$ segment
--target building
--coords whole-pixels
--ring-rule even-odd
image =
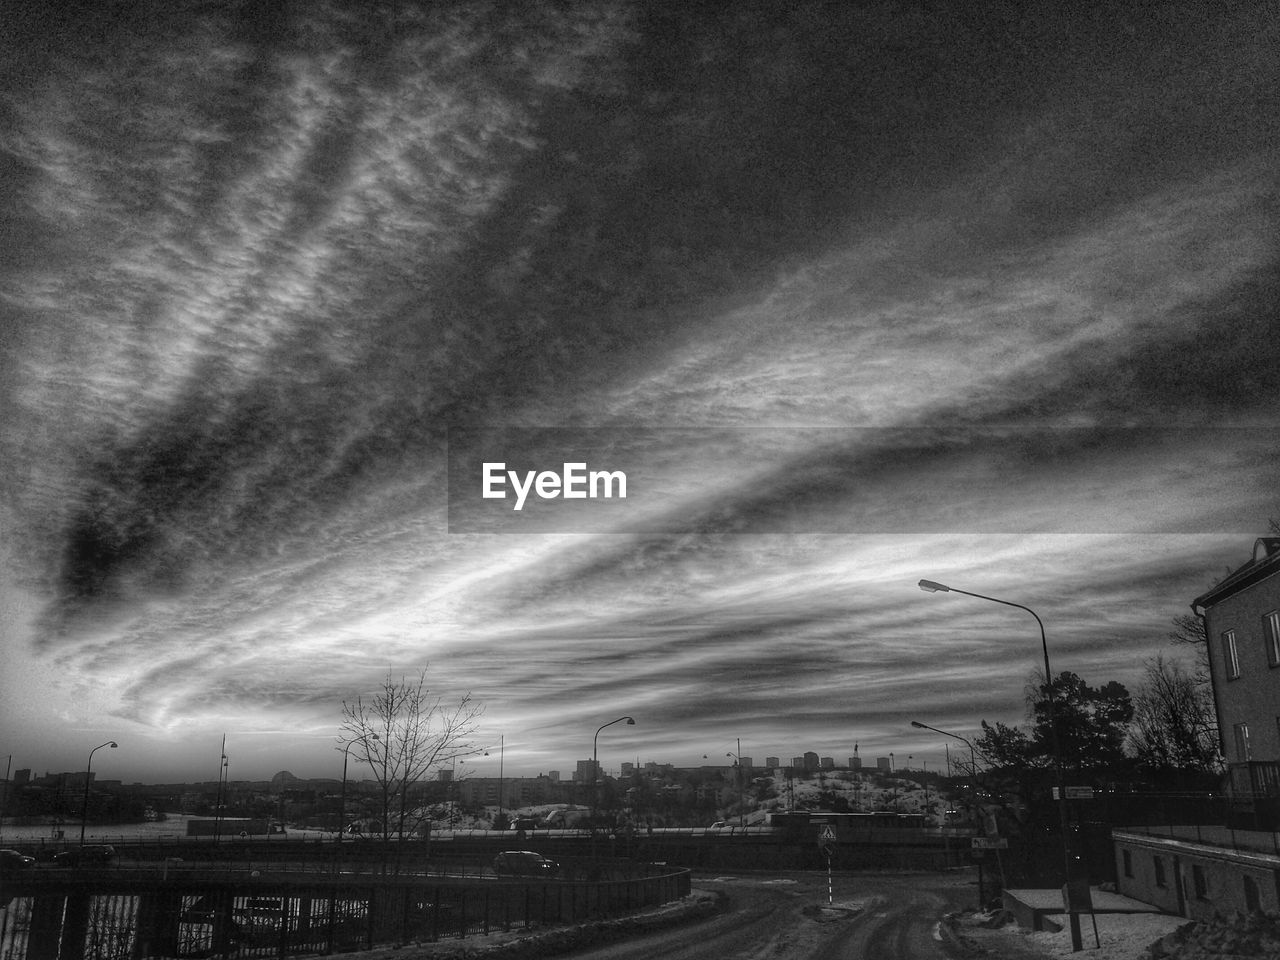
[[[885,756],[876,758],[876,770],[888,772],[892,771],[892,762],[890,757]]]
[[[1118,892],[1194,920],[1240,912],[1280,913],[1280,851],[1275,847],[1276,830],[1280,828],[1280,616],[1280,538],[1269,537],[1256,540],[1251,559],[1191,603],[1204,624],[1220,745],[1228,766],[1226,782],[1228,801],[1222,822],[1179,824],[1151,828],[1127,827],[1112,830]]]
[[[848,758],[848,767],[850,770],[857,771],[861,770],[862,762],[860,756],[855,755]]]
[[[572,799],[571,785],[541,775],[536,777],[508,777],[504,778],[472,777],[455,781],[459,801],[467,805],[476,804],[488,806],[498,806],[506,809],[550,803],[565,802]]]
[[[1269,537],[1256,540],[1251,559],[1193,602],[1192,609],[1203,617],[1209,651],[1210,670],[1222,752],[1229,766],[1229,790],[1233,798],[1234,827],[1273,830],[1280,828],[1280,538]]]

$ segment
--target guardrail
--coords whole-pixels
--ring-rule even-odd
[[[616,916],[680,899],[690,892],[690,871],[643,864],[611,864],[605,872],[608,879],[524,880],[413,876],[366,879],[309,876],[213,878],[174,874],[162,879],[119,870],[25,870],[4,876],[0,902],[8,903],[0,917],[0,955],[7,960],[140,960],[144,958],[285,957],[463,937],[514,927],[529,928]]]

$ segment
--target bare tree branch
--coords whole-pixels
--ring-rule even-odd
[[[389,671],[379,690],[368,698],[360,694],[353,702],[344,701],[340,748],[349,748],[352,760],[367,767],[378,788],[381,806],[381,831],[384,841],[394,835],[401,839],[414,828],[412,800],[415,786],[429,778],[430,774],[459,758],[480,752],[473,739],[483,708],[467,693],[447,703],[443,695],[433,695],[427,686],[427,672],[425,667],[414,681],[401,676],[397,681]]]

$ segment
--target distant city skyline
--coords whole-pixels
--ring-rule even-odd
[[[728,755],[722,758],[703,756],[699,762],[682,763],[653,759],[643,761],[621,760],[610,766],[602,760],[600,765],[603,775],[619,778],[654,767],[695,770],[704,768],[732,770],[740,764],[749,768],[764,770],[805,769],[807,759],[804,755],[787,758],[768,756],[760,762],[745,754],[738,758]],[[814,757],[810,770],[830,769],[875,772],[879,761],[889,764],[892,759],[894,771],[928,770],[927,765],[936,759],[931,756],[891,752],[883,757],[873,757],[864,766],[860,756],[835,757],[813,751],[805,751]],[[16,785],[32,780],[62,777],[83,786],[86,769],[55,770],[38,764],[12,767],[8,781]],[[579,758],[553,766],[535,770],[524,769],[503,771],[506,779],[550,777],[572,782],[578,776],[575,767],[592,764],[590,758]],[[498,774],[476,763],[460,772],[456,764],[432,768],[428,781],[469,778],[484,779],[499,779]],[[341,781],[341,770],[336,775],[323,772],[310,775],[300,775],[284,766],[265,776],[231,776],[227,782],[234,783],[271,781],[285,772],[301,781]],[[176,780],[131,781],[117,777],[101,776],[98,770],[92,770],[92,783],[149,784],[217,784],[217,777]],[[347,775],[349,783],[366,780],[370,771],[364,766],[349,765]],[[945,766],[937,766],[929,772],[946,774]],[[945,760],[945,752],[938,757]]]
[[[75,771],[101,743],[93,771],[121,781],[215,779],[225,733],[231,778],[340,775],[342,704],[425,668],[433,695],[484,703],[477,769],[527,774],[590,756],[599,725],[633,715],[598,737],[602,765],[657,758],[684,766],[731,751],[790,758],[804,744],[832,757],[910,755],[941,764],[946,739],[909,726],[913,719],[972,739],[983,722],[1024,723],[1026,687],[1041,663],[1038,624],[1022,610],[916,587],[922,577],[1031,607],[1043,621],[1054,670],[1137,689],[1147,657],[1188,655],[1166,641],[1170,626],[1276,519],[1280,178],[1278,19],[1270,5],[1177,5],[1070,7],[863,5],[520,4],[497,8],[394,4],[370,31],[365,7],[341,0],[291,6],[266,20],[244,5],[175,1],[156,8],[37,8],[11,19],[0,41],[3,136],[0,303],[0,758]],[[485,498],[483,463],[503,463],[503,490],[526,498]],[[593,471],[617,471],[607,496],[576,498]]]

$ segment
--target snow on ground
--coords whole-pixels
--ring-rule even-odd
[[[1012,924],[992,930],[983,931],[973,938],[999,957],[1002,944],[1011,947],[1010,954],[1029,951],[1046,958],[1087,958],[1091,960],[1138,960],[1147,956],[1147,949],[1152,943],[1188,922],[1185,918],[1151,913],[1135,914],[1098,914],[1091,918],[1097,922],[1097,939],[1090,915],[1081,915],[1082,952],[1073,954],[1069,927],[1065,916],[1052,916],[1053,920],[1064,925],[1060,932],[1030,932]],[[965,930],[966,935],[970,936],[977,931]]]

